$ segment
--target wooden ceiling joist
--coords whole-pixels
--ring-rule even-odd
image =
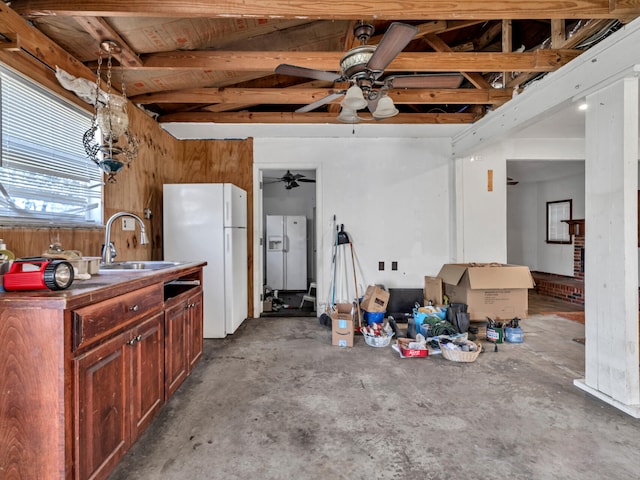
[[[223,2],[202,1],[177,2],[173,0],[154,0],[148,1],[114,0],[107,2],[100,0],[24,0],[16,3],[14,10],[23,15],[40,16],[44,15],[99,16],[106,17],[131,16],[228,18],[233,17],[333,19],[394,20],[442,19],[447,20],[475,19],[488,20],[492,19],[613,18],[639,13],[638,2],[631,0],[581,0],[569,1],[547,0],[526,0],[522,1],[504,0],[430,0],[407,2],[390,2],[386,0],[371,0],[364,2],[339,0],[339,1],[278,0],[266,2],[262,0],[227,0]]]
[[[108,40],[113,41],[117,44],[119,51],[113,53],[113,56],[123,65],[127,67],[142,66],[142,62],[138,56],[127,44],[113,28],[102,18],[97,17],[83,16],[74,18],[99,44]]]
[[[335,114],[324,112],[309,112],[305,113],[289,112],[224,112],[220,113],[206,112],[185,112],[161,116],[158,120],[160,123],[179,122],[239,123],[249,123],[280,124],[284,123],[291,124],[320,124],[333,123],[340,124]],[[472,113],[402,113],[389,119],[376,121],[368,113],[362,113],[361,118],[381,123],[408,124],[449,124],[472,123],[480,118],[480,115]]]
[[[130,70],[146,69],[175,70],[203,69],[225,71],[252,71],[273,72],[279,64],[289,64],[312,69],[337,71],[343,52],[283,52],[261,51],[174,51],[148,55],[143,61],[143,67],[131,67]],[[569,49],[557,50],[550,50],[517,53],[487,52],[449,52],[401,53],[391,63],[385,71],[402,72],[448,72],[459,71],[474,72],[497,71],[546,72],[555,70],[579,55],[582,51]]]
[[[336,92],[334,89],[302,88],[197,88],[175,92],[162,92],[131,97],[131,101],[138,104],[184,103],[193,104],[232,103],[243,104],[309,104]],[[397,104],[490,104],[497,105],[502,104],[509,100],[512,94],[510,90],[496,89],[481,90],[477,89],[390,89],[387,94]],[[330,103],[339,103],[341,99],[337,99]]]

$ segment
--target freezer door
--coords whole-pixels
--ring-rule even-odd
[[[248,311],[248,275],[247,246],[247,230],[244,228],[225,228],[225,265],[224,270],[225,284],[224,301],[225,307],[226,329],[226,334],[233,334],[247,317]]]
[[[224,227],[242,227],[246,228],[247,224],[247,193],[243,190],[235,185],[227,183],[223,185],[224,191]]]
[[[306,226],[306,216],[286,216],[284,221],[285,225],[285,264],[284,268],[285,274],[285,279],[284,290],[307,290],[307,249]]]
[[[272,290],[283,290],[285,285],[284,266],[285,245],[284,228],[284,217],[281,215],[268,215],[266,218],[266,250],[265,254],[266,258],[266,283]]]

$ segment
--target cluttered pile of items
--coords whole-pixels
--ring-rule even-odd
[[[351,348],[357,335],[362,335],[366,345],[377,348],[392,347],[401,358],[425,358],[439,353],[445,359],[457,362],[474,362],[485,347],[478,341],[483,339],[493,344],[493,351],[498,352],[498,345],[504,342],[523,343],[524,335],[519,323],[521,318],[527,315],[527,289],[533,287],[533,280],[527,267],[496,264],[446,264],[436,277],[425,276],[424,305],[415,304],[413,309],[398,319],[385,315],[390,293],[381,285],[369,285],[362,297],[356,297],[353,302],[329,303],[328,309],[319,316],[320,323],[332,328],[332,345]],[[348,239],[343,241],[353,248]]]

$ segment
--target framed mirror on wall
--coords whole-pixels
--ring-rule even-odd
[[[547,202],[546,242],[554,244],[568,244],[572,243],[568,223],[562,221],[572,220],[572,199]]]

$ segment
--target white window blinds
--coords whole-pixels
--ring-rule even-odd
[[[91,127],[91,115],[0,65],[0,122],[1,126],[0,175],[0,224],[26,224],[66,226],[81,225],[98,225],[102,223],[102,195],[103,179],[101,170],[87,158],[82,141],[83,133]]]

